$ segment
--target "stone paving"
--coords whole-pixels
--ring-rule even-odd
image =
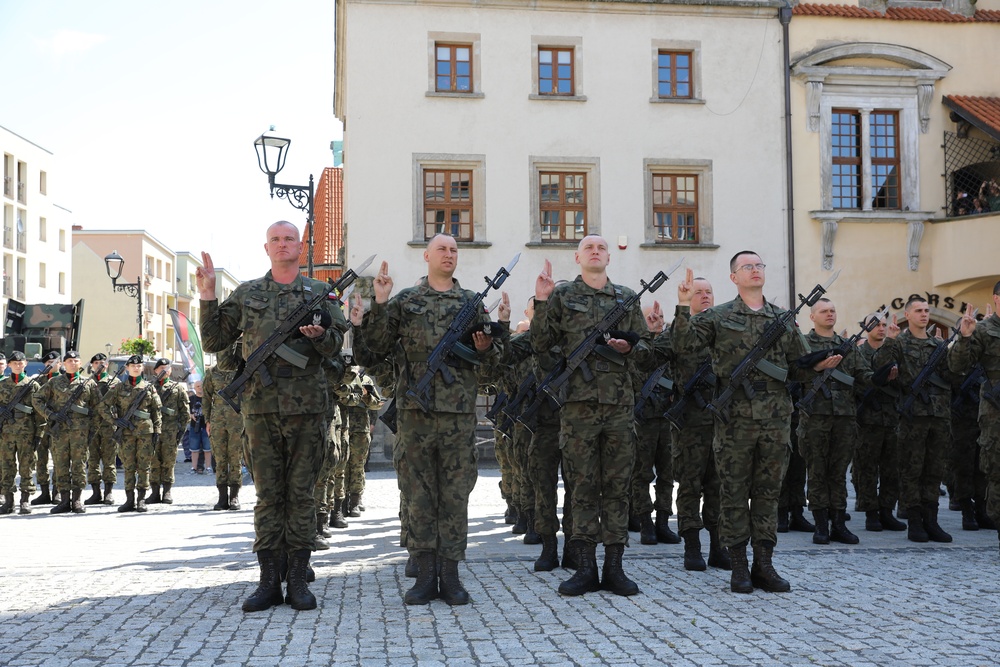
[[[284,605],[259,614],[243,614],[238,606],[254,587],[257,571],[251,550],[253,487],[244,488],[242,512],[212,512],[216,496],[213,476],[190,474],[187,464],[178,463],[174,506],[156,505],[145,515],[117,513],[114,508],[88,508],[86,515],[31,514],[0,517],[0,663],[3,667],[365,665],[706,665],[994,666],[1000,663],[1000,569],[996,531],[962,532],[959,513],[941,509],[941,524],[956,537],[951,545],[919,546],[907,541],[904,533],[865,533],[861,515],[850,523],[861,538],[861,545],[816,547],[804,533],[782,534],[775,558],[777,569],[792,582],[793,593],[738,596],[728,592],[728,572],[684,572],[681,545],[634,546],[626,551],[625,571],[640,585],[641,595],[624,599],[604,592],[563,599],[555,591],[568,572],[534,573],[531,566],[541,547],[523,545],[503,522],[497,470],[483,469],[471,501],[468,561],[460,569],[474,604],[452,608],[439,601],[423,607],[405,607],[400,598],[412,582],[403,576],[404,551],[398,547],[397,492],[392,471],[371,472],[365,497],[366,513],[332,538],[333,548],[315,555],[317,611],[297,612]]]

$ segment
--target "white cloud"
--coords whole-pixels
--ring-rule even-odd
[[[61,60],[65,55],[83,53],[108,40],[106,35],[96,34],[64,29],[56,31],[50,38],[37,40],[37,43],[41,50],[49,55],[55,60]]]

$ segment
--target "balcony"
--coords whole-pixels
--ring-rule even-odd
[[[924,239],[923,246],[929,250],[927,254],[931,261],[933,284],[942,285],[965,281],[986,280],[992,290],[997,271],[995,249],[1000,247],[1000,211],[985,214],[961,216],[929,221],[929,238]]]
[[[4,180],[3,191],[5,196],[9,198],[13,198],[13,191],[12,178],[9,176],[4,176]]]

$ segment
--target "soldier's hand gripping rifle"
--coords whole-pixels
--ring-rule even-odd
[[[117,444],[121,444],[122,439],[125,430],[133,430],[135,426],[132,419],[146,398],[155,387],[170,371],[170,367],[168,366],[158,373],[153,382],[148,382],[146,387],[134,397],[126,411],[115,420],[112,440]]]
[[[682,258],[665,272],[659,271],[649,283],[641,280],[642,289],[632,296],[617,303],[575,349],[538,384],[535,398],[517,418],[517,421],[533,432],[535,424],[535,415],[545,402],[549,402],[555,410],[561,408],[565,401],[561,394],[573,373],[579,368],[584,378],[589,383],[594,377],[586,361],[599,343],[604,343],[610,338],[610,334],[625,317],[633,306],[638,303],[645,292],[655,292],[683,262]]]
[[[667,368],[667,364],[663,364],[654,370],[649,376],[641,389],[639,399],[636,401],[633,412],[633,416],[636,421],[644,422],[643,413],[646,404],[654,392],[661,386],[668,392],[673,392],[674,386],[673,381],[669,378],[664,377]]]
[[[759,371],[784,383],[788,372],[772,364],[765,359],[767,353],[787,331],[790,323],[794,323],[794,318],[804,306],[812,306],[825,294],[830,285],[839,277],[839,269],[824,286],[817,284],[807,296],[799,295],[799,303],[794,309],[785,311],[772,321],[752,348],[743,358],[732,372],[727,387],[706,407],[723,423],[728,423],[729,415],[729,406],[737,391],[742,389],[751,400],[756,393],[751,384],[751,380]]]
[[[259,372],[263,386],[268,386],[273,383],[273,379],[268,372],[265,363],[275,355],[282,355],[285,342],[301,325],[302,320],[312,311],[318,308],[335,291],[344,292],[371,263],[376,255],[372,255],[356,269],[350,269],[327,289],[321,289],[310,299],[300,305],[282,321],[278,325],[272,333],[253,352],[240,366],[233,380],[218,393],[237,413],[241,412],[240,397],[253,375]]]
[[[938,344],[911,384],[908,393],[899,404],[898,411],[901,415],[908,418],[913,416],[913,405],[918,397],[925,404],[930,403],[930,396],[928,384],[933,384],[950,391],[951,387],[936,374],[936,367],[947,352],[949,346],[960,334],[960,326],[955,326],[949,338]]]
[[[38,376],[38,373],[21,381],[21,385],[8,404],[0,405],[0,430],[2,430],[3,426],[14,419],[14,412],[23,401],[32,387],[33,382]]]
[[[47,418],[48,430],[51,435],[57,435],[61,426],[68,422],[70,410],[76,406],[76,402],[81,396],[87,385],[86,380],[80,382],[69,398],[58,411],[51,413]]]
[[[496,396],[490,409],[485,413],[485,417],[496,427],[498,426],[498,420],[502,409],[508,401],[509,397],[507,393],[501,390]]]
[[[533,401],[536,389],[537,379],[533,371],[529,371],[525,378],[520,382],[517,392],[503,407],[501,411],[503,416],[498,426],[498,430],[505,436],[509,438],[512,436],[513,428],[516,421],[522,410],[522,406],[527,402]]]
[[[951,410],[958,410],[966,400],[974,400],[979,397],[981,385],[986,381],[984,368],[981,364],[977,364],[968,374],[953,398],[951,405]]]
[[[836,368],[826,369],[813,379],[809,389],[795,405],[803,414],[808,415],[808,411],[818,393],[822,392],[826,398],[830,398],[831,394],[827,382],[831,376],[849,386],[853,386],[854,379]],[[821,351],[820,356],[808,355],[812,366],[830,356],[838,355],[845,356],[853,350],[862,336],[867,334],[884,321],[888,314],[887,310],[881,309],[871,317],[861,323],[861,329],[851,337],[842,341],[839,345],[830,350]]]
[[[684,428],[684,411],[689,400],[693,400],[699,409],[705,409],[708,404],[704,399],[701,392],[704,388],[713,388],[717,379],[712,370],[712,362],[708,358],[700,364],[692,376],[684,385],[681,391],[680,397],[676,399],[673,405],[663,415],[674,427],[680,430]]]
[[[483,312],[482,302],[491,289],[498,289],[510,274],[520,257],[519,252],[507,266],[500,269],[492,280],[488,276],[484,277],[486,288],[464,304],[451,323],[447,331],[427,359],[427,369],[419,380],[405,394],[413,400],[426,412],[430,412],[429,399],[429,389],[435,375],[440,372],[445,383],[451,385],[456,381],[448,365],[454,353],[468,359],[474,358],[475,352],[462,345],[461,340],[476,323]]]

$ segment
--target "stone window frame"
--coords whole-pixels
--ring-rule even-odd
[[[473,247],[486,248],[493,245],[487,241],[485,172],[486,168],[486,154],[414,153],[412,157],[412,217],[411,240],[406,243],[410,246],[422,247],[426,245],[424,214],[424,169],[472,171],[473,177],[472,193],[473,203],[473,241],[457,241],[459,247]]]
[[[549,171],[560,172],[578,172],[586,174],[586,201],[587,235],[601,234],[600,210],[601,212],[600,157],[529,156],[528,174],[529,178],[529,240],[525,245],[530,247],[537,246],[578,246],[579,241],[543,241],[541,237],[540,182],[540,173]]]
[[[649,249],[718,249],[718,245],[714,243],[714,206],[713,161],[708,159],[646,158],[643,160],[644,228],[644,239],[639,247]],[[665,243],[657,242],[653,210],[653,191],[652,182],[654,174],[687,175],[694,175],[698,177],[698,243],[680,242]]]
[[[654,39],[651,43],[651,92],[650,103],[659,104],[706,104],[703,98],[702,75],[702,45],[700,41],[684,40],[672,40]],[[660,51],[670,51],[675,52],[686,51],[691,53],[691,96],[686,98],[676,97],[660,97],[658,87],[658,58]]]
[[[583,102],[587,100],[584,90],[584,79],[583,38],[570,36],[553,36],[531,35],[531,69],[532,85],[529,100],[536,100],[562,102]],[[539,49],[547,47],[560,48],[573,47],[573,69],[574,95],[539,94]]]
[[[481,53],[481,33],[469,33],[430,31],[428,35],[428,47],[427,86],[426,97],[439,97],[461,99],[483,99],[485,95],[482,90]],[[438,91],[436,87],[436,47],[439,42],[447,45],[467,44],[471,47],[472,67],[472,83],[470,92],[460,92]]]

